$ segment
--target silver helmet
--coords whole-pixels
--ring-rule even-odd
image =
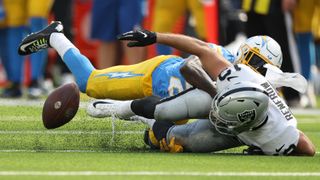
[[[220,133],[230,135],[236,135],[245,131],[249,131],[254,129],[258,127],[264,123],[267,119],[267,115],[269,99],[267,92],[260,85],[245,81],[230,85],[226,88],[216,95],[212,102],[211,109],[209,117],[211,121],[215,127]]]
[[[248,38],[245,42],[241,44],[237,52],[235,64],[240,63],[248,65],[249,67],[263,75],[265,75],[265,74],[266,69],[262,66],[264,66],[264,64],[270,64],[280,68],[282,64],[282,53],[280,45],[273,39],[271,37],[267,36],[263,36],[259,35],[261,36],[255,36]]]

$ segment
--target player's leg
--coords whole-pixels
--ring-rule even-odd
[[[116,37],[118,34],[117,30],[118,28],[117,24],[118,20],[117,21],[118,15],[118,9],[119,1],[115,0],[107,0],[109,1],[101,0],[94,0],[92,6],[91,31],[90,35],[92,39],[101,41],[101,43],[98,47],[97,60],[97,68],[99,69],[113,66],[119,63],[120,59],[118,57],[117,42]]]
[[[9,0],[3,0],[3,5],[6,15],[5,13],[4,25],[5,30],[3,31],[5,35],[3,40],[5,48],[5,52],[3,52],[6,58],[2,59],[5,65],[4,67],[9,76],[7,77],[9,82],[11,82],[11,85],[5,89],[1,96],[4,97],[20,97],[22,94],[21,88],[22,76],[22,70],[24,57],[18,55],[15,50],[23,36],[25,32],[25,28],[26,18],[24,6],[25,6],[25,2],[22,0],[11,1]]]
[[[99,99],[105,99],[107,98],[119,100],[127,100],[136,99],[152,95],[153,91],[153,72],[162,62],[166,62],[174,56],[158,56],[153,58],[149,59],[137,64],[124,66],[116,66],[101,70],[96,70],[92,72],[88,81],[87,90],[87,94],[92,97]]]
[[[129,0],[131,1],[123,0],[118,0],[119,6],[117,20],[118,24],[118,34],[120,34],[136,29],[140,29],[142,24],[143,16],[143,8],[142,6],[143,0]],[[144,59],[145,59],[146,53],[145,54],[146,47],[139,47],[131,48],[127,47],[127,43],[125,42],[121,42],[122,49],[125,53],[128,64],[134,64],[139,62]],[[127,20],[130,19],[130,21]]]
[[[150,129],[145,131],[144,138],[144,142],[148,145],[153,149],[160,149],[160,141],[164,141],[168,145],[172,138],[175,137],[175,146],[182,146],[184,152],[213,152],[231,148],[236,147],[243,145],[235,136],[225,135],[219,133],[208,119],[199,119],[193,122],[187,124],[179,125],[175,125],[169,121],[156,121],[153,119],[149,119],[138,116],[134,116],[132,119],[140,121],[147,125]],[[174,149],[173,152],[177,152]]]
[[[205,19],[205,5],[201,1],[195,0],[188,0],[188,5],[187,5],[189,10],[190,10],[192,14],[195,19],[196,23],[195,28],[198,38],[203,39],[203,40],[207,39],[208,35],[206,34]]]
[[[88,114],[94,117],[106,117],[115,116],[121,118],[126,117],[126,119],[130,117],[135,115],[142,116],[147,118],[154,119],[161,121],[167,121],[174,122],[180,120],[192,118],[208,117],[209,112],[212,100],[212,97],[207,93],[201,90],[195,89],[188,90],[166,99],[161,99],[156,96],[151,96],[131,101],[116,101],[102,100],[96,101],[88,106],[87,110]]]
[[[208,119],[200,119],[190,123],[182,125],[172,125],[171,127],[166,124],[155,122],[152,128],[155,136],[158,141],[162,140],[162,138],[166,138],[166,143],[169,144],[171,138],[175,137],[175,144],[182,145],[184,152],[213,152],[227,149],[240,146],[242,145],[240,141],[234,136],[224,135],[216,131],[214,127]]]
[[[157,1],[156,0],[154,11],[154,17],[152,26],[153,28],[152,30],[156,32],[173,32],[174,28],[175,25],[179,18],[183,16],[186,12],[187,4],[185,0],[174,0],[176,1],[168,0],[161,0]],[[157,48],[158,54],[172,54],[172,48],[168,46],[157,44]]]
[[[63,31],[63,27],[61,23],[56,21],[52,23],[41,31],[31,34],[22,40],[21,44],[19,46],[18,53],[21,55],[26,55],[34,53],[47,48],[51,46],[56,50],[64,62],[71,71],[75,77],[80,90],[83,92],[86,92],[87,81],[94,68],[89,60],[79,52],[79,50],[66,38],[62,32]]]
[[[24,55],[30,54],[49,47],[50,46],[54,48],[62,58],[64,62],[74,75],[77,83],[81,91],[86,93],[92,97],[102,99],[108,98],[117,99],[134,99],[152,95],[152,72],[162,62],[172,57],[173,56],[159,56],[135,65],[127,66],[117,66],[101,70],[96,70],[87,58],[81,54],[77,48],[66,38],[62,32],[63,26],[58,22],[54,22],[42,31],[30,35],[23,40],[19,48],[19,54]]]
[[[29,24],[29,28],[31,32],[35,32],[40,30],[44,28],[48,25],[48,17],[53,1],[53,0],[38,1],[36,0],[28,0],[27,8]],[[28,93],[29,98],[37,98],[42,95],[42,91],[39,85],[39,80],[44,77],[43,76],[44,72],[44,67],[46,63],[47,57],[47,51],[42,51],[40,52],[35,54],[31,54],[30,58],[31,70],[31,82],[29,86]]]

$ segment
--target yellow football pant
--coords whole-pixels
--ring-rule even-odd
[[[94,70],[89,77],[86,92],[88,96],[93,97],[99,99],[103,99],[107,98],[121,100],[127,100],[140,98],[152,95],[152,74],[155,68],[162,62],[174,56],[170,55],[158,56],[140,63],[132,65],[124,65],[116,66],[108,68],[101,70]]]

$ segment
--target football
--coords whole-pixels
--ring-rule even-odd
[[[78,110],[80,101],[80,95],[78,86],[74,83],[70,83],[61,86],[56,89],[49,95],[44,104],[42,114],[42,118],[44,126],[48,129],[52,129],[57,128],[67,123],[74,117]]]

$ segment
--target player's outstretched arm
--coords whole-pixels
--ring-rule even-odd
[[[195,38],[183,35],[178,34],[162,33],[157,33],[157,43],[165,44],[166,45],[171,46],[177,49],[185,52],[191,54],[198,56],[204,68],[213,79],[217,78],[218,75],[225,69],[232,65],[232,64],[223,57],[209,47],[207,43]]]
[[[205,69],[212,78],[216,78],[220,73],[223,70],[232,65],[231,63],[226,60],[220,55],[209,47],[207,43],[195,38],[179,34],[165,33],[157,33],[146,30],[139,30],[137,31],[133,31],[127,32],[118,36],[118,40],[126,40],[130,41],[128,44],[129,47],[140,46],[144,46],[149,45],[155,43],[159,43],[164,44],[185,52],[191,54],[195,55],[199,57]]]

